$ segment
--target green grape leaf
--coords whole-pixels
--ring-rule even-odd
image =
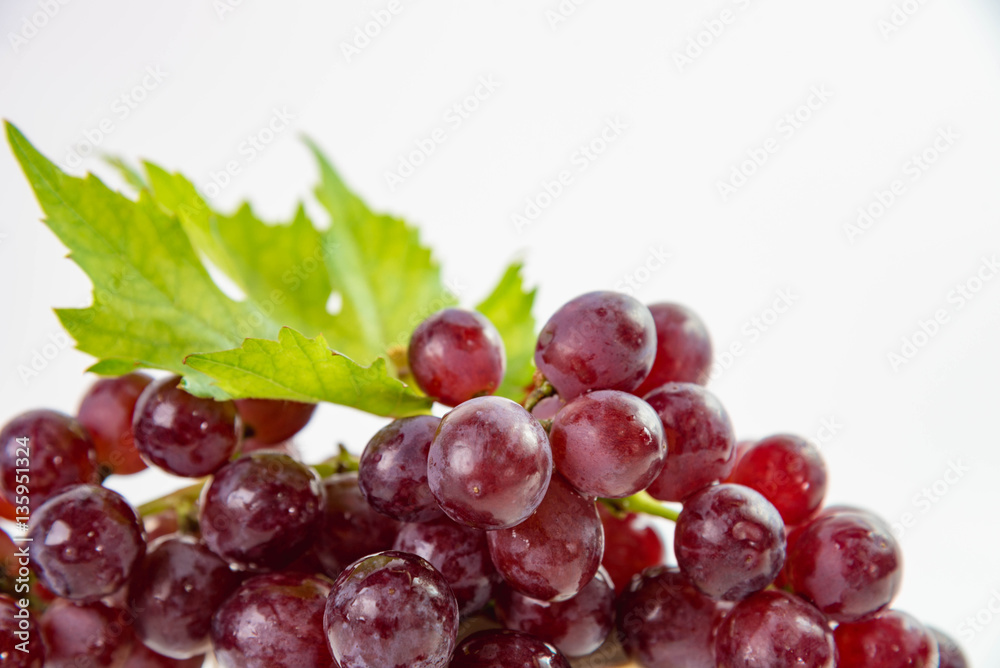
[[[535,322],[532,313],[537,287],[526,292],[521,272],[523,263],[513,263],[506,271],[493,291],[476,309],[490,320],[497,328],[504,342],[507,362],[507,370],[502,384],[495,393],[519,402],[523,400],[530,388],[535,370],[533,359],[536,339]]]
[[[188,365],[212,377],[223,390],[234,398],[254,397],[307,402],[330,402],[353,407],[382,416],[399,417],[428,412],[432,402],[389,374],[385,359],[379,357],[368,367],[360,366],[348,358],[332,351],[322,335],[310,339],[289,328],[281,328],[277,341],[248,338],[240,349],[188,356],[186,361]]]
[[[204,375],[183,365],[184,356],[190,352],[222,350],[238,346],[245,335],[274,336],[280,327],[251,302],[236,302],[225,295],[213,282],[176,217],[170,216],[143,190],[136,202],[112,191],[93,175],[82,178],[70,177],[39,153],[13,124],[6,124],[8,140],[46,216],[45,223],[70,250],[70,256],[93,281],[93,304],[88,308],[56,309],[59,318],[81,350],[99,359],[94,371],[119,373],[128,368],[145,367],[164,369],[183,375],[188,389],[200,395],[221,396]]]
[[[260,221],[246,203],[230,216],[214,212],[188,179],[179,174],[171,174],[151,163],[144,164],[152,195],[160,205],[177,216],[193,244],[273,320],[311,336],[336,329],[333,317],[325,309],[332,290],[324,258],[328,251],[324,245],[325,241],[300,206],[290,223],[274,225]]]
[[[347,187],[330,162],[315,144],[307,141],[320,167],[320,183],[315,190],[317,198],[330,214],[330,225],[324,234],[325,259],[333,288],[342,297],[342,306],[335,318],[336,326],[330,334],[336,348],[354,359],[369,361],[395,347],[406,346],[415,327],[432,313],[455,304],[457,299],[442,284],[439,267],[428,248],[420,244],[418,230],[397,218],[372,212],[364,202]]]

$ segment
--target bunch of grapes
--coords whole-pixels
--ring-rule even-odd
[[[175,376],[156,380],[139,373],[98,381],[85,395],[76,418],[46,409],[18,415],[0,431],[0,481],[6,518],[30,517],[26,541],[0,535],[5,567],[0,586],[0,655],[4,666],[194,667],[210,652],[224,668],[550,668],[607,665],[622,653],[645,668],[896,668],[960,668],[968,665],[953,640],[890,606],[900,587],[903,555],[886,522],[864,509],[823,505],[828,474],[815,445],[791,434],[738,444],[723,404],[704,387],[713,356],[707,331],[697,315],[677,304],[644,305],[624,294],[596,291],[564,304],[542,328],[535,350],[536,381],[522,404],[493,395],[505,375],[505,347],[495,327],[479,313],[450,308],[429,317],[413,333],[403,374],[450,411],[395,420],[373,435],[358,460],[344,453],[318,466],[302,464],[289,440],[309,421],[314,405],[265,400],[214,401],[186,394]],[[137,509],[101,483],[108,475],[135,473],[151,464],[177,476],[208,479]],[[674,566],[665,565],[664,543],[636,512],[674,519]]]

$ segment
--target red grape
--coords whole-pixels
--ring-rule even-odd
[[[816,447],[801,437],[786,435],[775,435],[759,441],[746,450],[729,477],[729,481],[747,486],[759,492],[779,510],[786,525],[796,525],[806,520],[821,507],[826,491],[827,477],[826,467]]]
[[[712,362],[712,345],[707,329],[701,319],[687,307],[672,303],[659,303],[648,306],[655,324],[657,345],[653,367],[645,381],[634,392],[641,397],[668,382],[688,382],[703,385],[707,382]]]
[[[937,642],[939,650],[940,664],[939,668],[968,668],[968,663],[966,658],[960,647],[953,638],[936,628],[928,627]]]
[[[834,633],[840,657],[840,665],[852,668],[938,668],[940,662],[937,642],[933,634],[923,625],[908,614],[895,610],[886,610],[872,617],[858,621],[839,624]]]
[[[601,390],[580,396],[561,409],[551,423],[550,438],[554,466],[571,484],[586,495],[614,498],[629,496],[645,489],[659,474],[668,453],[662,425],[656,412],[646,402],[631,394],[613,390]]]
[[[452,308],[438,312],[423,321],[414,331],[409,342],[408,355],[409,366],[418,385],[425,393],[443,404],[455,406],[474,397],[492,394],[503,380],[506,365],[504,344],[495,326],[484,316],[476,312]]]
[[[510,400],[498,397],[482,397],[467,401],[444,416],[429,451],[428,462],[428,481],[431,491],[445,513],[456,522],[487,530],[507,528],[523,522],[541,504],[552,473],[552,456],[547,436],[541,425],[522,407]]]
[[[616,593],[620,595],[628,586],[633,576],[640,573],[645,569],[663,563],[664,555],[664,547],[661,538],[651,526],[638,526],[641,517],[633,512],[619,518],[601,502],[597,506],[604,530],[605,544],[602,565],[608,572],[615,586]]]
[[[418,668],[445,668],[455,647],[459,621],[458,605],[445,578],[424,559],[410,553],[387,551],[366,557],[345,569],[335,582],[326,604],[323,624],[330,650],[339,668],[366,668],[373,666]]]
[[[785,560],[785,530],[779,513],[762,495],[746,487],[729,483],[705,488],[688,498],[677,520],[674,539],[675,552],[681,571],[701,590],[712,597],[730,600],[738,600],[773,583]]]
[[[153,651],[140,642],[134,642],[129,655],[122,668],[199,668],[203,665],[205,657],[201,655],[187,659],[180,660],[167,657]]]
[[[539,639],[524,633],[508,630],[485,630],[470,635],[459,644],[448,667],[453,668],[571,668],[567,659],[553,647]]]
[[[656,328],[650,309],[626,294],[604,291],[584,294],[563,305],[546,323],[539,334],[534,355],[536,365],[556,390],[561,398],[568,402],[589,390],[612,389],[629,392],[637,389],[652,369],[656,353]]]
[[[45,664],[45,647],[30,610],[22,610],[11,596],[0,592],[0,657],[5,668],[42,668]],[[28,651],[16,649],[19,644]]]
[[[658,414],[664,427],[668,454],[661,472],[646,490],[655,498],[666,501],[682,501],[689,495],[708,485],[726,478],[734,465],[735,439],[729,416],[717,398],[699,385],[688,383],[669,383],[646,395],[645,400]]]
[[[0,486],[7,501],[16,506],[30,506],[34,509],[65,488],[82,483],[99,483],[94,445],[84,426],[70,416],[52,410],[36,410],[24,413],[12,419],[0,432]]]
[[[317,404],[280,400],[258,399],[238,399],[234,403],[245,427],[245,435],[248,440],[252,439],[256,445],[274,445],[291,438],[309,423]]]
[[[45,668],[78,668],[82,666],[97,668],[119,668],[128,657],[135,636],[129,622],[129,613],[98,602],[83,604],[61,599],[49,605],[41,619],[41,628],[46,647]]]
[[[150,376],[140,373],[132,373],[114,378],[103,378],[94,383],[84,396],[79,407],[77,420],[87,429],[95,446],[97,462],[104,475],[116,474],[127,475],[143,470],[147,467],[135,446],[132,425],[134,408],[140,395],[153,380]]]
[[[404,522],[422,522],[441,517],[442,512],[427,483],[427,469],[428,453],[440,422],[439,418],[427,415],[397,419],[377,432],[368,443],[360,458],[359,471],[359,485],[370,505],[377,511],[389,517]]]

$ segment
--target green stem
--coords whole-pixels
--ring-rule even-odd
[[[600,499],[605,503],[613,508],[622,512],[631,512],[647,514],[663,518],[676,522],[679,516],[679,512],[668,507],[652,497],[647,492],[643,491],[634,495],[619,499]]]
[[[526,398],[523,404],[524,408],[530,412],[542,399],[556,394],[555,388],[546,380],[543,380]]]

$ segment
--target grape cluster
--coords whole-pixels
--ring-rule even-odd
[[[177,668],[199,666],[210,653],[223,668],[568,668],[578,657],[629,658],[645,668],[963,668],[967,663],[953,640],[891,606],[901,584],[902,551],[885,522],[865,509],[823,505],[828,475],[815,445],[792,434],[737,444],[729,415],[705,385],[713,355],[705,324],[686,307],[667,303],[645,306],[627,295],[595,291],[566,303],[543,326],[535,348],[536,380],[521,404],[494,395],[506,372],[504,344],[495,327],[479,313],[447,308],[419,324],[411,339],[403,372],[449,412],[397,419],[374,434],[358,460],[342,454],[314,467],[301,462],[289,440],[310,420],[314,405],[256,399],[231,402],[197,398],[180,389],[178,377],[151,378],[139,373],[99,381],[86,393],[76,417],[42,409],[17,416],[0,431],[0,508],[9,520],[31,514],[26,544],[0,532],[0,658],[5,667]],[[106,476],[133,474],[151,464],[177,476],[208,479],[138,508],[101,484]],[[639,512],[675,519],[674,566],[668,565],[663,542]],[[16,556],[22,544],[30,545],[29,569]]]

